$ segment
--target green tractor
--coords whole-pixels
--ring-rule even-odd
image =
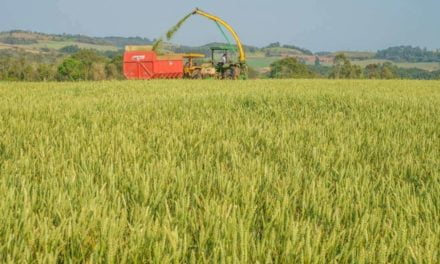
[[[217,74],[219,79],[229,79],[233,80],[242,79],[247,79],[247,67],[245,63],[235,62],[230,59],[230,54],[236,52],[235,47],[231,46],[217,46],[215,47],[211,47],[211,58],[212,66],[215,67]],[[220,57],[220,59],[216,58]]]

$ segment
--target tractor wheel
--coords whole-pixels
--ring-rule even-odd
[[[197,69],[198,70],[194,70],[191,77],[193,78],[191,79],[201,79],[202,77],[202,75],[201,70]]]
[[[229,68],[225,70],[224,74],[223,79],[230,80],[234,78],[232,78],[233,74],[233,70],[230,68]]]

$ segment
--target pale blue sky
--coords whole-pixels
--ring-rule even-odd
[[[260,46],[266,45],[271,42],[279,41],[284,44],[293,44],[317,51],[330,50],[375,50],[397,45],[416,45],[433,49],[440,48],[440,0],[285,0],[162,0],[158,1],[142,0],[0,0],[0,31],[15,29],[21,29],[52,33],[77,33],[98,36],[118,35],[123,36],[141,36],[151,38],[159,37],[182,17],[196,7],[215,14],[229,22],[237,31],[245,43]],[[215,25],[204,18],[193,17],[182,29],[173,41],[182,44],[203,44],[214,41],[222,41],[222,37]]]

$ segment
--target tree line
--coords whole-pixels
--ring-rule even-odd
[[[122,66],[122,52],[99,52],[95,50],[80,49],[76,46],[66,46],[61,50],[65,55],[59,54],[55,56],[34,55],[27,53],[18,55],[14,53],[0,55],[0,80],[13,81],[83,81],[116,80],[123,79]],[[278,60],[270,65],[270,71],[268,75],[261,75],[254,69],[250,69],[250,78],[319,78],[342,79],[413,79],[440,80],[440,71],[434,71],[432,72],[414,68],[410,69],[401,68],[391,63],[375,64],[370,64],[363,68],[354,64],[343,54],[338,54],[334,59],[334,66],[325,66],[320,64],[318,57],[314,65],[307,65],[296,58],[291,57]]]
[[[81,49],[77,50],[71,47],[65,49],[72,49],[72,53],[70,56],[52,59],[52,61],[45,61],[37,57],[27,53],[16,56],[0,56],[0,80],[13,81],[69,81],[92,80],[96,81],[103,80],[112,80],[123,79],[122,70],[122,55],[120,54],[109,57],[104,55],[94,50]]]
[[[318,58],[314,65],[307,65],[296,58],[291,57],[282,59],[275,62],[270,65],[270,71],[268,75],[269,78],[318,78],[341,79],[413,79],[436,80],[440,80],[440,71],[435,71],[431,72],[420,69],[412,68],[408,69],[399,67],[388,62],[380,64],[370,64],[363,68],[358,65],[352,64],[345,54],[339,54],[334,57],[334,66],[324,66],[320,64]]]
[[[379,50],[376,55],[376,58],[380,59],[384,59],[399,62],[440,62],[440,50],[432,51],[425,48],[416,47],[408,46],[398,46],[396,47],[391,47],[383,50]]]

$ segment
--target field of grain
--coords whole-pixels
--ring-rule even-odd
[[[440,256],[440,82],[400,81],[257,80],[232,82],[204,81],[101,82],[93,83],[0,83],[0,263],[98,263],[386,263],[439,263]]]

